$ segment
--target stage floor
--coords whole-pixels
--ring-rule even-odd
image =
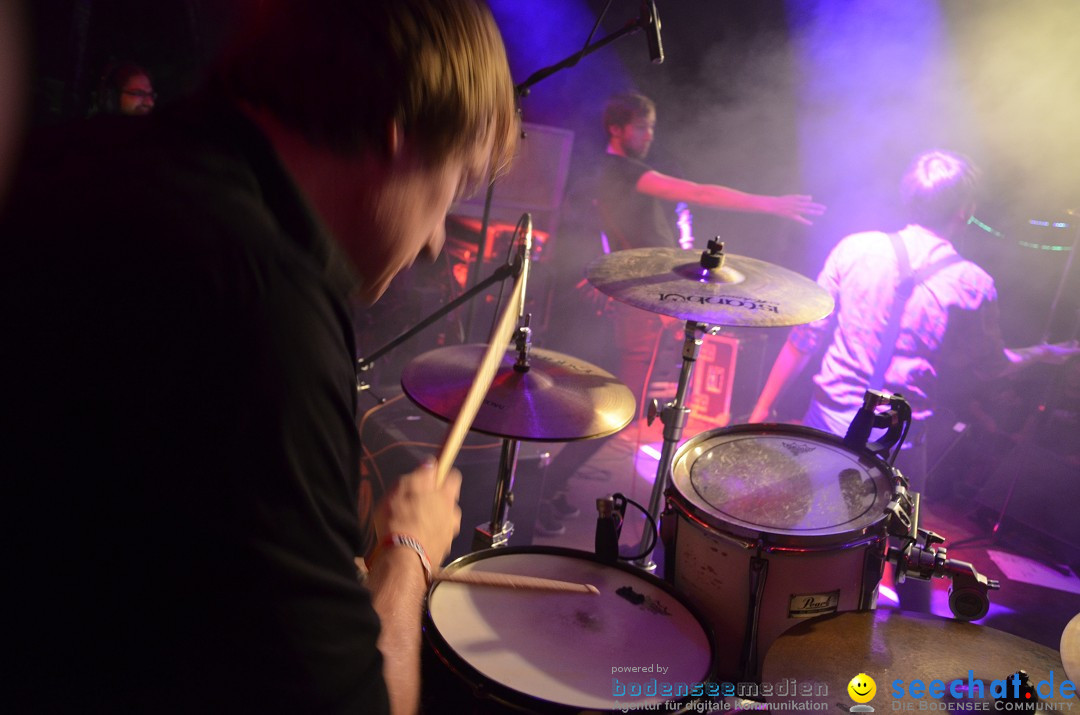
[[[969,562],[981,573],[1002,583],[1000,590],[990,592],[991,609],[979,623],[1057,650],[1065,626],[1080,610],[1080,549],[1007,518],[993,538],[990,530],[999,515],[969,499],[935,500],[924,500],[921,526],[943,535],[949,558]],[[565,533],[557,536],[533,536],[532,543],[593,551],[596,524],[595,499],[618,491],[647,506],[663,435],[658,422],[649,427],[634,424],[615,435],[569,480],[569,500],[582,511],[579,516],[564,520]],[[932,613],[952,618],[948,605],[949,580],[933,579]],[[637,547],[642,520],[628,517],[636,511],[630,506],[621,541],[624,551]],[[891,566],[881,583],[878,609],[898,609],[898,604],[892,594]],[[551,450],[554,454],[561,446],[552,444]]]

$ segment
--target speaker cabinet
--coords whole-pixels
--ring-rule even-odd
[[[691,411],[686,428],[686,434],[691,435],[741,422],[751,411],[763,383],[764,366],[763,361],[767,338],[761,334],[743,334],[733,332],[704,337],[692,377],[687,403]]]

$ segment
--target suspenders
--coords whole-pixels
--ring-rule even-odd
[[[889,238],[897,257],[899,272],[899,280],[890,309],[885,331],[882,336],[881,348],[875,362],[874,371],[868,384],[871,389],[880,389],[883,385],[884,375],[894,353],[904,309],[916,286],[926,280],[945,267],[964,260],[959,254],[952,254],[924,267],[918,271],[911,271],[910,261],[906,248],[898,233],[890,233]]]

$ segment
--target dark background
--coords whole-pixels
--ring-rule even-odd
[[[592,220],[575,189],[606,142],[599,117],[610,93],[636,88],[657,100],[659,121],[650,161],[660,170],[763,194],[810,193],[830,210],[810,228],[777,218],[697,210],[694,214],[698,245],[718,234],[731,252],[765,259],[814,277],[829,249],[847,232],[899,228],[894,187],[909,158],[922,149],[941,146],[970,155],[984,172],[978,217],[1003,235],[972,229],[958,243],[961,250],[986,268],[998,283],[1006,343],[1014,346],[1077,337],[1080,271],[1074,264],[1055,313],[1051,309],[1077,229],[1064,210],[1080,207],[1080,131],[1080,41],[1080,4],[1074,1],[920,0],[901,3],[874,0],[657,0],[666,55],[663,65],[650,64],[643,33],[622,38],[537,84],[522,101],[523,120],[574,132],[567,196],[536,284],[537,292],[576,276],[598,249]],[[30,7],[34,40],[33,123],[46,124],[85,116],[103,67],[113,60],[133,60],[151,71],[161,105],[191,92],[251,0],[39,0]],[[491,0],[508,48],[515,82],[581,49],[601,9],[608,9],[594,40],[638,18],[641,4],[633,0]],[[537,336],[547,347],[591,357],[597,346],[575,342],[574,317],[547,300],[537,323],[554,328]],[[409,304],[411,291],[393,292],[382,310],[403,318],[369,318],[381,328],[371,345],[453,291],[434,290],[423,305]],[[426,340],[452,342],[463,337],[457,324]],[[766,363],[785,335],[770,332]],[[1032,226],[1031,219],[1070,224],[1065,228]],[[433,270],[434,282],[447,280],[445,266]]]

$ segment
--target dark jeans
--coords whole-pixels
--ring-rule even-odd
[[[679,348],[670,329],[665,330],[660,316],[613,301],[607,312],[614,324],[614,355],[608,355],[605,364],[615,366],[612,371],[633,393],[637,402],[637,418],[644,413],[646,391],[659,355]],[[543,493],[546,500],[566,489],[570,478],[604,446],[607,438],[582,440],[568,443],[552,461],[548,468]]]

